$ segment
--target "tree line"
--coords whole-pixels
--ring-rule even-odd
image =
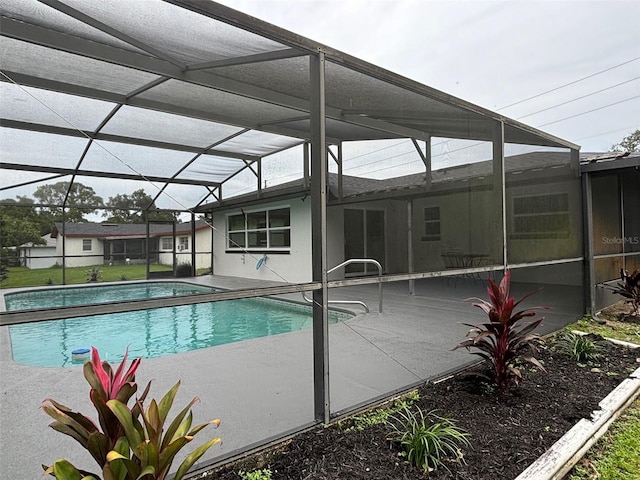
[[[21,245],[25,243],[43,244],[42,236],[51,233],[55,222],[87,222],[86,217],[104,209],[101,215],[106,222],[119,223],[145,223],[145,213],[150,220],[175,221],[176,215],[172,212],[159,210],[152,197],[141,188],[130,194],[118,194],[109,198],[105,203],[103,198],[96,194],[93,188],[81,183],[63,181],[38,187],[33,194],[34,199],[27,196],[18,196],[14,199],[4,199],[0,201],[0,245],[4,247]],[[63,211],[62,204],[69,206]]]

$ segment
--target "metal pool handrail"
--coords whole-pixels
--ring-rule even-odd
[[[349,259],[330,269],[326,272],[329,274],[347,265],[354,263],[368,263],[376,265],[378,269],[378,277],[381,278],[382,274],[382,267],[380,263],[374,259]],[[328,301],[329,304],[357,304],[363,306],[365,309],[366,313],[369,313],[369,308],[363,301],[334,300],[332,301]],[[379,282],[379,313],[383,313],[382,282]],[[302,295],[305,301],[313,304],[313,300],[308,298],[303,290]]]
[[[369,313],[370,311],[367,305],[363,302],[354,300],[355,301],[343,300],[330,300],[329,299],[328,304],[356,304],[362,306],[365,310],[366,313]],[[305,291],[301,292],[301,293],[304,300],[309,303],[313,303],[313,299],[310,298],[306,296]]]
[[[373,259],[349,259],[332,268],[327,271],[327,274],[330,274],[338,269],[354,263],[367,263],[375,265],[378,269],[378,278],[381,279],[382,275],[382,266],[377,260]],[[378,282],[379,298],[379,313],[383,313],[383,303],[382,286],[382,282]]]

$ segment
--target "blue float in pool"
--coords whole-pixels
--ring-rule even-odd
[[[77,349],[72,351],[72,360],[75,362],[83,362],[89,359],[90,354],[90,350],[87,348],[80,348],[82,349]]]

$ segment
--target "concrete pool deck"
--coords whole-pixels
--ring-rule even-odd
[[[468,328],[458,322],[478,323],[483,320],[482,313],[463,300],[473,295],[484,297],[484,282],[461,281],[449,284],[445,278],[416,281],[416,294],[409,297],[407,281],[384,285],[384,313],[375,313],[378,299],[376,284],[329,290],[329,299],[363,300],[370,306],[372,313],[357,315],[348,321],[330,326],[330,389],[332,414],[350,409],[413,384],[461,367],[475,359],[464,350],[450,351],[465,335]],[[222,436],[223,444],[211,448],[200,464],[225,457],[236,451],[313,423],[312,341],[311,329],[151,359],[143,359],[137,378],[141,390],[152,378],[151,397],[160,398],[179,378],[183,384],[175,402],[176,412],[196,395],[202,400],[193,409],[196,424],[218,417],[223,421],[217,430],[207,428],[196,437],[191,448],[214,436]],[[50,368],[19,365],[12,361],[8,327],[0,327],[0,385],[2,392],[0,404],[0,470],[4,479],[21,480],[41,478],[41,464],[63,457],[80,467],[95,471],[94,462],[75,441],[47,427],[51,419],[40,410],[42,400],[49,397],[94,418],[94,410],[88,399],[88,388],[79,368]],[[576,287],[555,287],[546,291],[545,298],[535,298],[535,304],[553,305],[554,309],[548,313],[542,332],[550,332],[579,317],[582,305],[574,305]],[[238,278],[207,276],[192,281],[229,289],[274,285]],[[358,307],[352,307],[353,312],[363,311]],[[298,301],[300,296],[287,296]]]

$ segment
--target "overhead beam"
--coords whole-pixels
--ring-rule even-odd
[[[0,162],[0,168],[10,170],[26,171],[67,175],[73,175],[102,178],[112,178],[128,180],[145,181],[188,185],[201,186],[209,186],[216,187],[220,185],[220,182],[216,182],[203,180],[177,179],[148,175],[129,174],[125,173],[105,172],[90,170],[78,170],[71,168],[52,167],[40,165],[29,165],[4,162]]]
[[[202,147],[192,146],[167,142],[129,137],[111,134],[97,133],[90,131],[47,125],[16,121],[14,120],[0,119],[0,123],[2,127],[46,133],[81,138],[106,141],[172,150],[197,154],[198,153],[251,162],[256,161],[261,157],[254,155],[246,154],[242,154],[211,148],[204,151]]]
[[[158,49],[124,33],[72,7],[57,0],[37,0],[40,2],[79,21],[122,41],[139,49],[155,57],[162,59],[183,70],[187,66]]]
[[[279,50],[263,53],[219,60],[195,64],[187,65],[186,70],[191,71],[241,65],[252,64],[299,57],[307,54],[297,49],[287,48],[288,49]]]
[[[95,59],[147,72],[244,97],[303,112],[309,114],[309,102],[303,99],[217,75],[213,73],[188,70],[184,71],[165,61],[103,45],[95,49],[93,43],[89,46],[71,37],[36,26],[28,25],[9,19],[3,21],[3,35],[20,40]],[[28,79],[24,75],[19,78],[15,75],[17,82],[33,86],[115,102],[216,121],[232,125],[238,125],[238,119],[223,118],[210,112],[203,112],[175,105],[138,98],[128,98],[124,96],[77,86],[67,87],[65,83],[39,79]],[[342,121],[346,120],[340,109],[325,106],[326,117]],[[262,128],[257,125],[244,124],[240,126],[275,132],[270,128]],[[297,132],[296,138],[308,139],[308,132],[303,135]],[[420,135],[420,131],[411,134],[401,133],[402,136]],[[387,131],[378,123],[374,128],[383,131]],[[367,126],[356,118],[356,124]]]
[[[428,135],[423,131],[409,128],[399,125],[374,118],[357,115],[346,114],[342,117],[350,123],[377,130],[384,132],[393,133],[400,136],[412,138],[415,138],[426,141]]]

